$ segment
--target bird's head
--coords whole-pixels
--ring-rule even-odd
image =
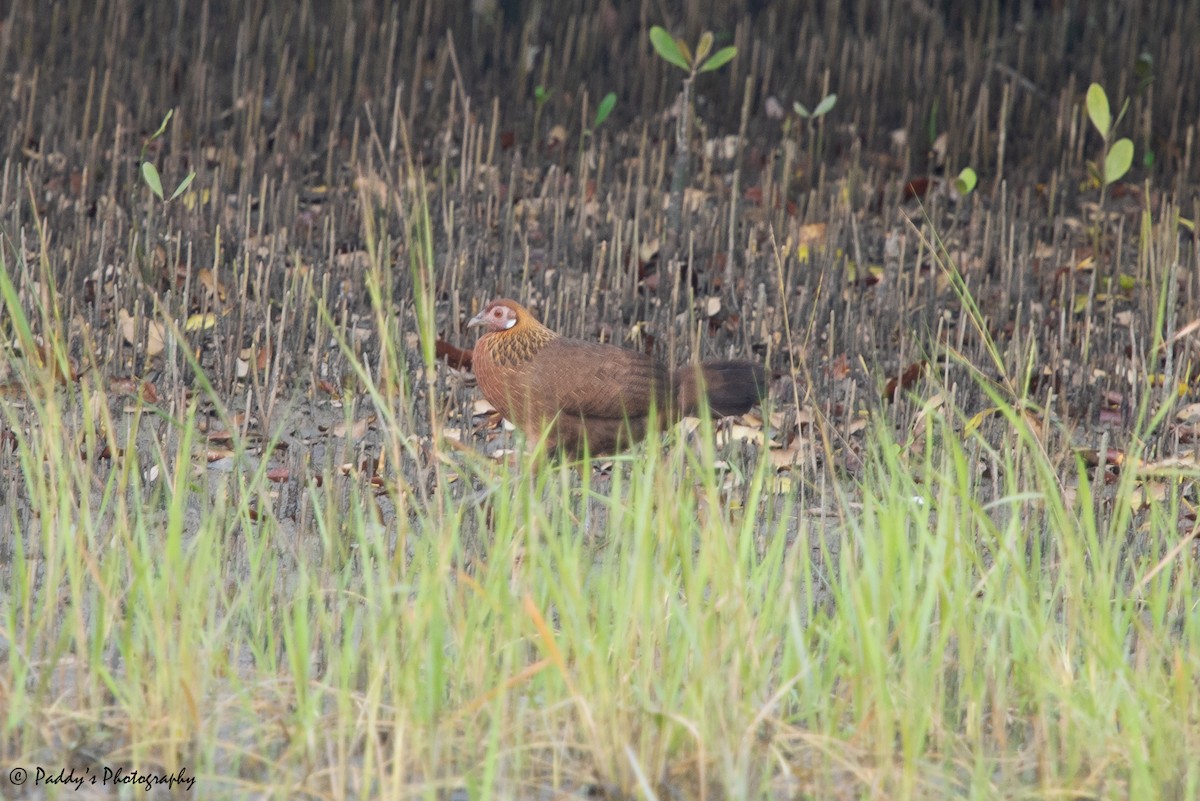
[[[487,333],[508,331],[516,327],[519,323],[532,320],[530,314],[521,306],[513,300],[505,299],[499,299],[491,302],[478,314],[467,323],[467,328],[478,327],[484,327]]]

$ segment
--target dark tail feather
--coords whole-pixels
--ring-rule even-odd
[[[675,375],[679,394],[679,404],[682,414],[696,416],[701,410],[701,393],[706,393],[710,412],[716,416],[731,416],[743,414],[765,397],[767,387],[764,369],[757,363],[741,360],[711,362],[681,368]]]

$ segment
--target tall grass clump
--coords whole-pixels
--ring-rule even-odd
[[[0,604],[1,753],[7,766],[117,765],[157,774],[186,770],[212,797],[520,797],[593,793],[622,798],[829,798],[1194,797],[1200,778],[1192,752],[1200,712],[1197,583],[1190,531],[1177,527],[1194,476],[1178,467],[1135,508],[1145,471],[1129,468],[1110,486],[1082,460],[1066,459],[1027,400],[987,385],[995,412],[984,420],[956,406],[953,387],[939,387],[903,429],[876,414],[856,473],[839,472],[832,447],[782,482],[764,451],[746,459],[704,422],[693,436],[655,436],[607,470],[530,455],[498,462],[438,438],[448,390],[433,359],[433,257],[422,199],[413,196],[399,246],[381,226],[367,227],[370,289],[380,335],[375,352],[355,352],[331,313],[316,314],[322,339],[338,342],[361,390],[345,402],[347,422],[372,407],[379,416],[378,471],[366,471],[348,434],[343,461],[313,462],[301,482],[300,512],[287,513],[264,468],[279,432],[256,444],[232,437],[231,471],[209,467],[195,409],[201,398],[221,408],[198,363],[187,361],[199,389],[184,405],[113,399],[89,372],[69,381],[48,354],[68,353],[65,329],[29,286],[48,286],[45,266],[0,267],[6,359],[21,403],[5,403],[5,564]],[[1145,461],[1135,442],[1126,452],[1132,466]]]

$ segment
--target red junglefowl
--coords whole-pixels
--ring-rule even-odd
[[[592,454],[608,454],[627,446],[646,435],[652,406],[662,427],[673,423],[682,416],[698,414],[703,392],[712,415],[729,416],[745,413],[764,396],[766,385],[763,367],[750,361],[715,361],[671,371],[646,354],[610,345],[570,339],[554,333],[515,301],[504,299],[491,302],[468,323],[468,327],[482,326],[487,330],[476,342],[472,356],[474,372],[483,395],[504,416],[530,437],[545,437],[548,449],[580,454],[585,448]]]

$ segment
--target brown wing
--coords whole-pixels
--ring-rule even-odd
[[[528,362],[527,380],[531,382],[529,388],[548,412],[559,411],[565,415],[618,420],[645,417],[653,403],[657,403],[661,411],[663,405],[671,402],[669,374],[653,359],[641,353],[609,345],[565,339],[556,339],[539,350]]]

